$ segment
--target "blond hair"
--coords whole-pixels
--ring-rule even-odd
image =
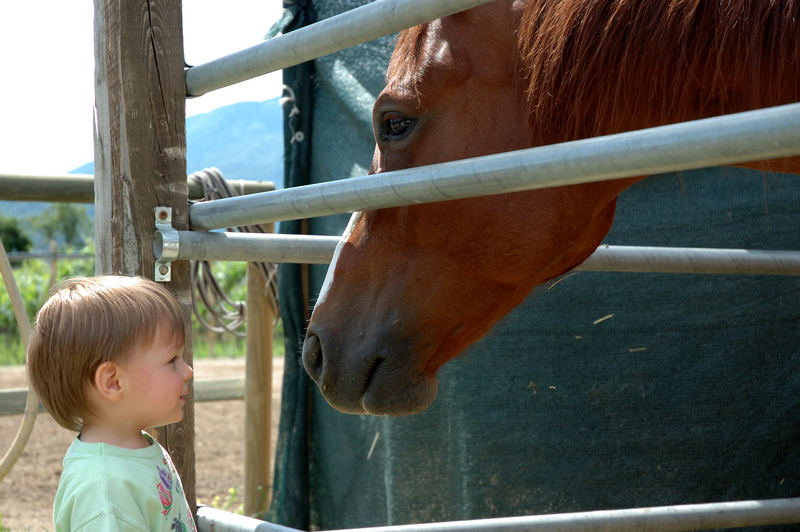
[[[94,277],[71,278],[55,286],[48,300],[39,311],[27,351],[28,375],[43,404],[58,423],[71,431],[79,431],[88,412],[86,397],[87,386],[92,386],[96,370],[104,362],[118,360],[134,347],[152,342],[158,326],[169,327],[182,344],[185,339],[185,321],[179,304],[165,287],[145,278],[106,275]]]

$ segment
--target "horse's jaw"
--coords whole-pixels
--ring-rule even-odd
[[[302,353],[303,365],[328,403],[342,413],[402,416],[422,412],[432,404],[437,394],[437,371],[485,334],[501,317],[522,300],[531,287],[512,288],[513,295],[488,289],[485,296],[468,296],[474,303],[468,316],[441,315],[441,305],[434,305],[435,294],[427,301],[440,314],[435,316],[416,307],[410,309],[411,314],[398,313],[396,305],[385,303],[389,298],[398,301],[404,297],[418,301],[426,301],[418,294],[391,295],[385,298],[380,294],[352,294],[345,298],[335,291],[322,303],[316,306],[308,327]],[[463,300],[445,305],[463,309],[471,304]],[[359,301],[353,305],[361,311],[346,308],[346,304],[353,304],[353,297]],[[478,301],[494,301],[489,308]],[[374,307],[370,302],[378,300]]]
[[[350,413],[409,415],[426,409],[435,399],[437,370],[484,335],[537,285],[564,272],[583,261],[597,247],[612,223],[614,208],[614,195],[598,205],[597,184],[568,189],[552,189],[485,198],[365,212],[351,225],[336,252],[310,320],[302,352],[304,366],[328,402],[338,410]],[[591,208],[585,209],[582,216],[538,217],[546,205],[573,206],[578,199],[591,197]],[[437,227],[434,220],[447,220],[447,227]]]
[[[434,401],[437,389],[436,374],[439,368],[486,332],[490,326],[510,308],[500,308],[493,302],[507,299],[508,284],[494,280],[474,279],[474,288],[466,289],[465,282],[473,267],[472,263],[441,256],[443,247],[437,242],[408,248],[396,245],[397,234],[415,234],[407,223],[419,219],[404,208],[354,215],[338,246],[308,325],[302,356],[304,367],[331,406],[345,413],[404,415],[422,412]],[[391,220],[398,229],[367,238],[367,228],[381,221]]]
[[[512,285],[485,280],[458,293],[450,284],[440,292],[429,285],[417,291],[404,287],[399,279],[390,278],[367,286],[347,279],[344,273],[354,269],[355,264],[351,262],[342,267],[342,275],[324,300],[317,303],[308,326],[302,352],[303,365],[329,405],[344,413],[401,416],[422,412],[430,406],[437,396],[437,371],[487,333],[499,319],[521,302],[533,287],[535,281]],[[463,273],[447,277],[463,283],[467,279]],[[405,300],[418,302],[402,309]],[[351,287],[345,293],[341,286]]]
[[[531,287],[526,287],[486,291],[484,296],[467,297],[474,301],[494,301],[490,306],[474,304],[474,311],[453,321],[453,316],[436,316],[412,311],[410,315],[396,313],[395,306],[382,302],[364,312],[353,312],[337,305],[352,301],[335,293],[324,302],[316,306],[307,330],[302,353],[303,365],[329,405],[344,413],[401,416],[422,412],[432,404],[437,394],[437,371],[480,338],[505,314],[523,299]],[[381,295],[369,294],[360,299],[361,294],[350,294],[359,299],[358,308],[370,307],[369,300],[381,299]],[[459,299],[453,306],[463,308],[470,304]],[[408,295],[415,300],[425,300],[418,295]]]

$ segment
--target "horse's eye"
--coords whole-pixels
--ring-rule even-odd
[[[405,136],[410,131],[413,124],[413,120],[407,117],[395,115],[389,115],[384,118],[384,128],[383,135],[388,140],[397,140]]]

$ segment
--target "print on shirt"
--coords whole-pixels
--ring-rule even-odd
[[[158,469],[160,480],[157,486],[162,507],[162,515],[167,515],[171,509],[173,500],[171,491],[173,483],[172,477],[168,469],[163,469],[159,466]]]
[[[162,508],[161,514],[168,519],[173,506],[173,488],[180,497],[182,490],[179,482],[175,482],[174,478],[178,475],[171,462],[165,457],[161,459],[165,467],[157,467],[159,479],[157,485],[157,489]],[[197,531],[192,514],[187,514],[185,523],[178,508],[178,516],[172,518],[170,529],[179,532],[195,532]]]
[[[188,532],[187,528],[186,527],[180,520],[180,514],[179,516],[173,519],[172,526],[171,524],[170,530],[173,530],[177,532]]]

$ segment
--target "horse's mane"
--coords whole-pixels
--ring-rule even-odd
[[[548,143],[781,104],[800,100],[800,3],[794,0],[638,0],[530,0],[526,6],[518,30],[520,70],[530,110],[530,123],[537,142]],[[410,73],[417,67],[413,59],[421,56],[421,42],[427,28],[423,25],[402,32],[389,70]]]

